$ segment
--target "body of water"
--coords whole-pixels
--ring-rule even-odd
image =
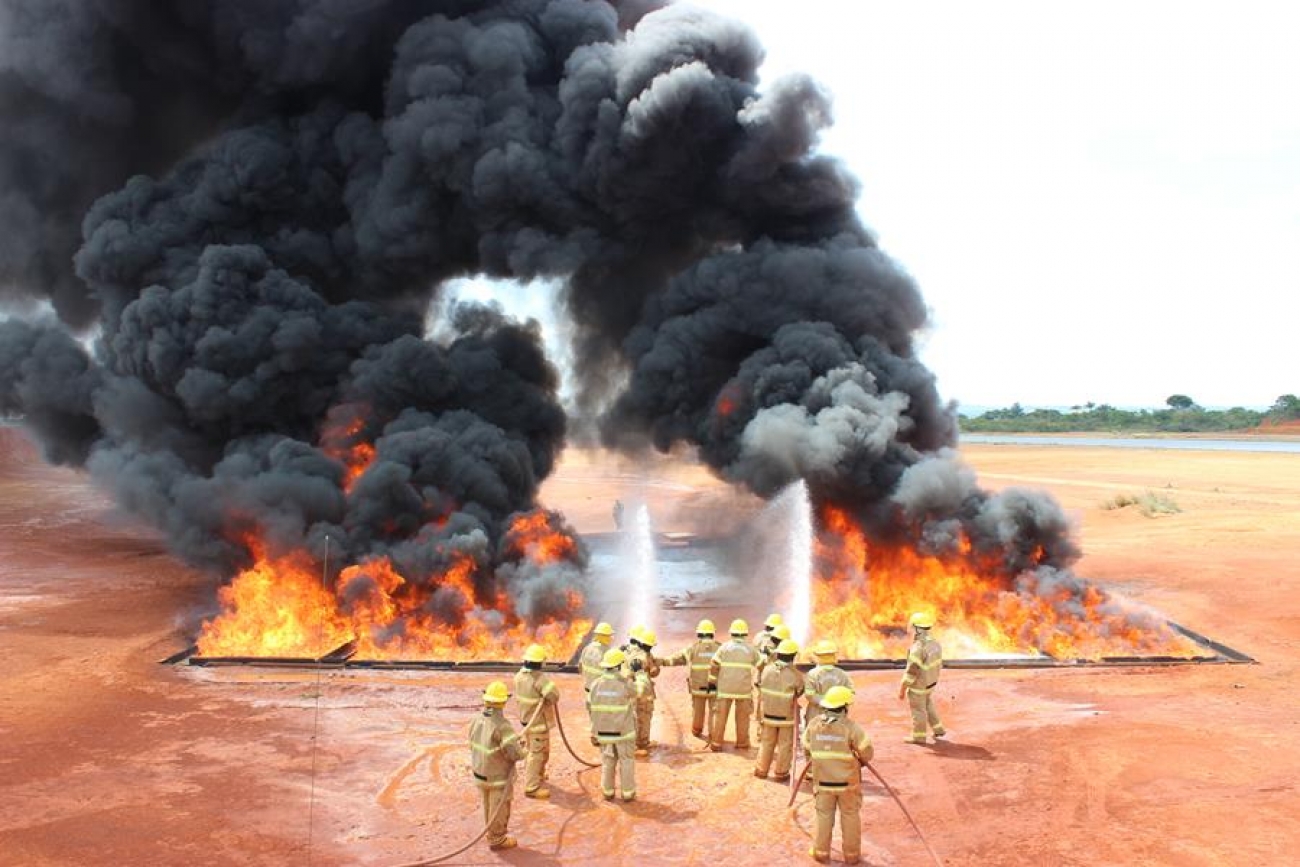
[[[1038,435],[983,433],[961,434],[959,442],[971,444],[998,444],[1151,449],[1293,453],[1300,454],[1300,440],[1234,439],[1170,438]]]

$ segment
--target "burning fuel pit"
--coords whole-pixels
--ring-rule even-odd
[[[788,608],[788,590],[775,577],[788,563],[755,572],[755,560],[768,552],[755,552],[748,538],[703,538],[688,533],[654,534],[632,528],[622,533],[589,534],[581,537],[590,553],[586,606],[580,616],[610,621],[619,637],[638,624],[657,631],[660,651],[665,655],[691,642],[699,619],[712,619],[721,633],[733,618],[744,618],[756,628],[770,610]],[[944,662],[949,669],[1073,668],[1253,663],[1250,657],[1170,620],[1158,623],[1175,637],[1180,653],[1104,653],[1090,656],[1061,657],[1042,650],[1030,653],[995,652],[955,653]],[[475,658],[372,658],[358,652],[358,643],[353,639],[319,656],[202,655],[194,644],[161,662],[199,666],[231,666],[468,671],[511,671],[519,665],[513,645],[478,645]],[[904,629],[892,628],[871,636],[844,634],[837,611],[813,611],[812,638],[831,636],[841,648],[875,646],[896,647],[907,640]],[[846,670],[902,669],[903,655],[858,656],[848,654],[839,661]],[[564,661],[547,663],[547,671],[577,672],[578,656],[589,638],[592,619],[581,620],[588,627],[579,640],[564,646]],[[972,647],[971,637],[949,628],[941,629],[940,637],[949,648]]]

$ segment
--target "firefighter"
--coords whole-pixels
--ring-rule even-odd
[[[805,730],[802,738],[805,749],[810,753],[816,816],[814,840],[809,854],[818,862],[825,863],[830,860],[831,839],[836,811],[839,812],[843,850],[846,864],[856,864],[861,862],[861,768],[872,759],[873,748],[870,738],[860,726],[848,717],[848,708],[853,699],[853,690],[844,686],[832,686],[821,700],[822,709]]]
[[[692,733],[696,738],[706,739],[705,726],[711,724],[714,692],[709,691],[709,677],[710,661],[721,645],[715,640],[715,626],[711,620],[704,619],[698,622],[696,632],[697,640],[686,648],[663,660],[661,664],[671,666],[688,665],[687,685],[692,697]]]
[[[548,799],[551,793],[544,785],[550,752],[550,732],[555,723],[556,706],[559,698],[559,691],[552,679],[540,669],[547,658],[542,645],[534,644],[526,649],[523,659],[523,668],[515,674],[515,691],[521,723],[527,724],[523,734],[526,740],[527,756],[525,767],[525,797],[539,799]]]
[[[760,684],[758,714],[762,727],[758,757],[754,775],[759,778],[766,778],[775,756],[774,780],[787,781],[790,776],[793,753],[794,729],[799,708],[798,699],[804,690],[804,677],[794,666],[794,659],[799,650],[798,645],[790,639],[785,639],[775,649],[774,661],[764,669]]]
[[[754,641],[754,645],[759,654],[765,656],[771,656],[780,640],[775,634],[776,627],[783,625],[783,617],[778,613],[771,613],[764,622],[764,629]]]
[[[510,695],[506,684],[500,681],[492,681],[483,692],[484,711],[470,725],[471,768],[475,783],[480,791],[489,847],[495,850],[508,849],[516,846],[518,841],[506,834],[510,816],[514,765],[525,757],[525,751],[510,723],[504,718],[503,709]]]
[[[715,751],[721,750],[727,722],[734,706],[735,712],[735,728],[737,749],[749,749],[749,719],[752,709],[753,679],[758,660],[757,651],[747,640],[749,631],[747,623],[741,619],[736,619],[729,625],[730,640],[721,646],[710,661],[709,682],[711,691],[717,691],[711,727],[710,748]]]
[[[592,683],[588,705],[593,735],[601,750],[602,778],[602,791],[606,800],[612,800],[616,797],[615,779],[617,770],[623,801],[633,801],[636,796],[634,745],[636,730],[634,704],[637,693],[636,687],[620,672],[626,660],[626,654],[620,649],[610,649],[604,654],[601,664],[603,674]]]
[[[584,691],[589,690],[592,682],[601,675],[602,671],[600,664],[604,654],[611,644],[613,632],[611,625],[606,622],[600,622],[594,628],[592,634],[592,640],[583,650],[580,657],[580,666],[583,679]]]
[[[643,757],[649,754],[651,729],[656,695],[654,681],[660,673],[660,664],[651,651],[657,643],[657,637],[653,630],[639,626],[630,640],[626,654],[625,673],[628,678],[639,685],[638,697],[635,704],[636,720],[636,756]]]
[[[775,626],[768,631],[761,633],[755,647],[759,655],[754,681],[754,696],[756,712],[759,707],[760,698],[759,691],[761,679],[766,666],[776,657],[776,649],[780,642],[791,639],[790,628],[782,623]],[[755,712],[755,736],[761,739],[763,732],[763,725],[760,714]],[[768,635],[772,637],[776,643],[767,642]],[[769,619],[780,615],[772,615]]]
[[[837,666],[836,646],[831,640],[823,639],[811,648],[816,664],[808,673],[805,679],[806,710],[805,715],[805,725],[809,724],[814,716],[819,713],[821,700],[833,686],[843,686],[852,690],[852,682],[848,674]]]
[[[909,651],[905,671],[897,694],[900,700],[907,696],[912,718],[912,730],[905,743],[922,745],[927,743],[927,726],[931,729],[936,740],[946,735],[946,730],[936,711],[933,699],[933,691],[937,685],[942,666],[942,650],[940,644],[929,635],[935,621],[934,615],[926,612],[916,612],[911,615],[910,623],[913,628],[915,640]]]

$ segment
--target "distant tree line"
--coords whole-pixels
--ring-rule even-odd
[[[1173,394],[1166,399],[1166,408],[1127,410],[1104,404],[1087,403],[1065,411],[1053,409],[1025,409],[1017,402],[1006,408],[991,410],[978,416],[960,419],[961,429],[968,432],[1095,432],[1108,431],[1157,432],[1221,432],[1250,430],[1267,423],[1280,423],[1300,420],[1300,398],[1293,394],[1279,396],[1270,409],[1262,412],[1241,407],[1219,410],[1206,410],[1185,394]]]

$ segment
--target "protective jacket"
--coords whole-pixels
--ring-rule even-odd
[[[688,688],[693,696],[706,697],[710,695],[707,689],[709,678],[710,662],[721,645],[714,639],[699,639],[688,647],[664,660],[664,664],[669,666],[682,665],[689,665],[687,681]]]
[[[471,724],[469,734],[471,753],[471,770],[476,783],[482,788],[503,788],[507,785],[509,770],[526,754],[511,724],[506,719],[499,708],[486,708]]]
[[[765,726],[786,727],[794,725],[797,707],[797,698],[804,692],[804,677],[793,665],[777,660],[764,668],[759,687],[759,720]]]
[[[593,736],[600,745],[634,740],[635,736],[635,715],[633,706],[637,693],[636,687],[621,675],[607,670],[593,682],[589,695],[589,709]]]
[[[720,647],[710,662],[709,682],[716,685],[718,699],[752,700],[753,679],[758,660],[758,654],[754,647],[741,639],[733,638]]]
[[[814,790],[856,788],[860,786],[860,767],[870,761],[874,752],[870,738],[858,724],[842,713],[823,712],[812,720],[805,731],[802,739],[805,747],[810,752]]]
[[[602,674],[603,670],[600,664],[604,654],[609,647],[597,640],[592,640],[582,651],[579,661],[585,690],[589,690],[592,682]]]
[[[541,671],[524,668],[515,674],[514,683],[521,725],[533,718],[533,722],[525,730],[533,732],[547,732],[555,723],[555,707],[559,697],[559,691],[549,675]],[[541,711],[535,715],[539,702],[544,705]]]
[[[654,679],[660,674],[660,665],[651,652],[638,645],[629,644],[626,654],[627,658],[624,664],[624,675],[635,682],[640,682],[641,688],[637,698],[641,700],[653,702],[656,697]],[[633,671],[633,661],[640,661],[639,671]]]
[[[834,686],[844,686],[852,690],[853,686],[851,679],[848,674],[837,666],[830,664],[821,664],[809,671],[805,679],[805,691],[810,709],[809,720],[814,715],[820,712],[820,702],[827,692]]]
[[[926,635],[917,638],[909,650],[906,667],[901,684],[911,692],[929,692],[937,684],[942,666],[942,651],[940,643]]]

